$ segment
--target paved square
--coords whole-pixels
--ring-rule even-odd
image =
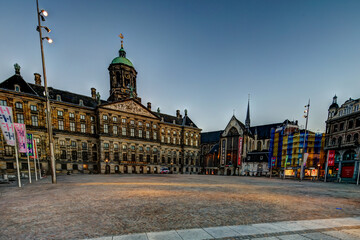
[[[211,228],[221,226],[232,226],[226,228],[231,232],[250,231],[254,229],[236,229],[236,226],[287,221],[351,217],[360,215],[360,187],[353,185],[316,182],[285,180],[251,177],[187,175],[73,175],[58,177],[58,184],[54,185],[50,184],[50,179],[44,179],[34,184],[27,184],[21,190],[14,185],[0,185],[0,207],[1,211],[0,226],[0,239],[73,239],[92,238],[149,232],[169,231],[179,229]],[[275,224],[276,227],[295,230],[295,225]],[[180,236],[181,232],[173,231],[174,236]],[[356,236],[357,232],[351,232]]]

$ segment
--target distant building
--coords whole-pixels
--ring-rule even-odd
[[[327,136],[325,149],[328,155],[330,151],[334,151],[335,153],[334,165],[328,167],[328,179],[331,181],[356,182],[359,170],[359,162],[360,146],[359,142],[360,126],[360,99],[355,100],[350,98],[339,107],[337,103],[337,96],[333,96],[333,101],[328,110],[328,117],[326,123],[326,132]]]
[[[232,117],[224,130],[209,132],[205,132],[201,133],[201,153],[202,171],[206,174],[233,175],[257,175],[259,176],[268,174],[269,170],[268,166],[271,129],[279,127],[290,122],[288,119],[283,123],[277,123],[250,127],[250,119],[249,102],[248,104],[246,119],[244,124],[234,116]],[[297,127],[297,122],[292,123]]]
[[[303,152],[304,150],[304,142],[305,130],[301,130],[296,126],[292,124],[284,124],[284,125],[271,131],[271,137],[269,153],[269,167],[271,167],[271,163],[273,163],[273,171],[280,175],[283,175],[285,169],[285,175],[291,177],[299,177],[300,175],[301,164],[304,156]],[[325,134],[321,133],[316,133],[309,131],[306,132],[305,143],[306,163],[304,169],[304,175],[309,178],[313,177],[317,177],[321,174],[319,171],[324,170],[325,164],[325,154],[324,150],[325,138]]]
[[[56,171],[65,173],[69,171],[74,172],[126,173],[159,173],[161,167],[167,167],[172,173],[196,173],[200,171],[200,130],[189,117],[186,110],[183,117],[178,109],[175,116],[164,114],[159,111],[152,111],[151,104],[143,105],[137,93],[137,73],[131,61],[126,58],[126,53],[122,45],[118,57],[114,58],[108,68],[110,77],[110,92],[107,100],[101,100],[95,88],[91,88],[91,97],[49,87],[49,95],[52,109],[51,114],[54,138],[56,165]],[[14,75],[0,83],[0,105],[12,107],[15,122],[26,124],[27,131],[33,134],[37,143],[41,166],[42,170],[49,171],[49,145],[46,124],[46,112],[44,92],[40,74],[35,73],[35,84],[25,81],[20,73],[20,68],[18,65]],[[14,147],[6,145],[1,133],[0,144],[0,172],[14,173],[16,167],[14,151]],[[20,154],[20,165],[21,171],[26,171],[27,167],[26,155]]]

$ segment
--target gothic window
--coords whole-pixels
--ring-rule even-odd
[[[257,151],[261,151],[261,141],[258,141],[257,144]]]
[[[235,136],[239,135],[239,134],[236,128],[234,127],[232,127],[229,131],[228,136]]]
[[[332,138],[331,143],[333,145],[337,144],[336,143],[336,138]]]
[[[347,135],[346,140],[346,142],[350,142],[351,140],[351,135]]]

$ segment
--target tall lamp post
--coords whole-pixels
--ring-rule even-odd
[[[46,99],[46,109],[47,125],[47,129],[49,141],[50,155],[50,161],[51,169],[52,183],[55,184],[56,182],[55,158],[54,154],[53,137],[52,131],[51,116],[51,112],[47,83],[45,64],[44,54],[43,47],[43,41],[44,39],[48,41],[50,43],[52,43],[52,39],[48,37],[43,37],[42,34],[42,29],[45,29],[48,33],[51,31],[48,27],[44,26],[41,25],[41,21],[45,21],[45,17],[49,15],[48,14],[45,10],[39,10],[39,7],[38,0],[36,0],[37,8],[37,14],[38,22],[37,31],[39,32],[40,40],[42,63],[44,82],[45,95]]]
[[[303,178],[304,172],[305,156],[306,146],[305,148],[306,143],[306,139],[307,129],[309,113],[310,103],[310,98],[308,102],[308,103],[309,104],[305,105],[305,109],[306,108],[304,112],[307,115],[304,115],[304,118],[306,118],[305,132],[304,134],[303,151],[301,166],[300,178],[300,182]]]

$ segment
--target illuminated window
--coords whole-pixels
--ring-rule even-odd
[[[32,122],[32,126],[38,126],[38,117],[36,116],[31,116]]]
[[[22,114],[16,114],[17,118],[17,123],[22,123],[23,125],[24,121],[24,115]]]
[[[37,111],[37,106],[35,105],[31,105],[30,108],[31,111]]]
[[[117,121],[117,117],[115,115],[113,118],[113,122],[116,123]]]
[[[81,132],[84,133],[86,132],[86,125],[82,123],[81,126]]]
[[[80,115],[80,119],[83,120],[85,120],[85,115]]]
[[[16,101],[15,106],[17,109],[22,109],[23,107],[22,103],[18,102],[17,103]]]
[[[74,113],[69,113],[69,118],[74,118]]]
[[[116,135],[118,134],[118,127],[117,126],[113,126],[113,134]]]
[[[75,122],[70,122],[70,131],[75,131]]]
[[[132,125],[134,125],[134,120],[131,120],[130,123]]]
[[[107,115],[103,115],[103,120],[108,120],[108,116]]]
[[[64,130],[64,122],[61,120],[59,120],[58,123],[58,129],[60,130]]]
[[[126,123],[126,119],[124,118],[122,118],[122,123]]]
[[[59,116],[63,116],[63,111],[57,111],[57,115]]]

